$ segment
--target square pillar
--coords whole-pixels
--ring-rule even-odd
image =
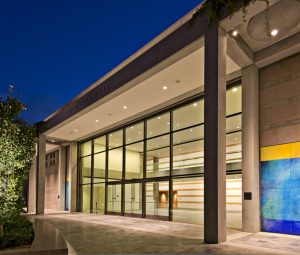
[[[65,196],[66,188],[65,190],[66,172],[66,147],[64,146],[60,146],[59,149],[59,165],[58,172],[59,184],[58,191],[59,189],[58,195],[59,193],[58,206],[58,210],[64,211],[65,207]]]
[[[69,208],[70,212],[74,212],[78,211],[77,208],[78,205],[77,202],[78,197],[77,196],[78,189],[77,184],[78,186],[77,173],[77,144],[76,142],[72,142],[71,144],[70,142],[69,157],[69,163],[70,183],[70,200],[69,198],[70,203]]]
[[[44,214],[45,193],[45,171],[46,165],[45,167],[46,161],[46,136],[44,135],[39,135],[38,144],[37,160],[36,177],[36,214]]]
[[[216,27],[212,27],[209,32],[205,35],[205,64],[204,69],[205,80],[204,123],[204,241],[207,243],[218,243],[226,241],[226,33],[220,28]]]
[[[242,212],[242,225],[243,231],[255,233],[260,231],[260,192],[259,167],[260,169],[259,160],[259,84],[258,69],[254,64],[242,69],[242,124],[242,189],[243,193]]]

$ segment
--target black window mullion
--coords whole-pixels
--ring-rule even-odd
[[[142,190],[142,217],[145,218],[146,216],[146,185],[145,178],[147,177],[146,174],[147,169],[146,169],[147,151],[147,141],[146,137],[147,131],[147,122],[148,121],[144,120],[144,136],[143,151],[144,149],[143,158],[143,173]]]
[[[170,113],[170,136],[169,140],[170,144],[169,143],[170,148],[169,155],[169,167],[170,171],[169,176],[169,199],[168,197],[169,203],[169,221],[172,221],[173,219],[173,182],[172,178],[173,174],[173,132],[173,110],[171,110]]]
[[[105,164],[105,214],[107,214],[108,208],[108,183],[107,185],[108,181],[108,170],[109,164],[108,166],[109,158],[109,150],[108,152],[109,144],[109,139],[107,134],[106,136],[106,150],[105,159],[106,157]]]
[[[122,176],[121,193],[121,215],[123,215],[124,217],[125,211],[125,186],[124,181],[125,177],[126,159],[126,128],[124,128],[123,131],[123,143],[122,160]]]
[[[91,181],[90,198],[90,213],[93,213],[93,203],[94,191],[93,193],[94,189],[94,140],[92,140],[91,143],[92,148],[91,149]]]

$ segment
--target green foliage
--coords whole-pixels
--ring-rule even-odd
[[[24,104],[14,97],[11,86],[7,98],[0,98],[0,224],[3,224],[4,235],[1,238],[1,246],[6,246],[10,245],[14,246],[26,243],[32,239],[33,233],[31,222],[22,214],[24,203],[22,195],[22,191],[25,184],[28,179],[30,169],[35,152],[36,136],[36,129],[19,116],[25,109]]]
[[[210,25],[214,23],[219,23],[222,19],[226,11],[230,14],[232,14],[242,8],[242,9],[244,16],[244,18],[247,13],[247,7],[249,3],[254,1],[256,0],[206,0],[200,8],[195,12],[194,17],[194,18],[203,13],[206,12],[208,16],[208,22]],[[267,0],[260,0],[263,1],[269,1]]]
[[[3,225],[3,234],[0,238],[0,249],[6,248],[9,247],[15,247],[23,245],[28,245],[32,243],[34,236],[34,232],[33,228],[32,223],[25,215],[18,214],[14,215],[11,214],[7,217],[5,217],[0,220]]]

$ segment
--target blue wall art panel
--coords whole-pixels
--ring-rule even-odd
[[[300,156],[299,143],[294,143],[289,146],[283,145],[262,148],[261,153],[261,221],[262,231],[279,233],[300,235]]]

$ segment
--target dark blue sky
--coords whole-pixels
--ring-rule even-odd
[[[202,0],[128,0],[122,1],[82,0],[0,0],[0,31],[1,35],[0,48],[0,96],[6,96],[8,84],[13,84],[15,88],[15,95],[27,105],[27,111],[22,115],[32,123],[42,120],[50,114],[61,107],[83,90],[132,54],[198,4]]]

